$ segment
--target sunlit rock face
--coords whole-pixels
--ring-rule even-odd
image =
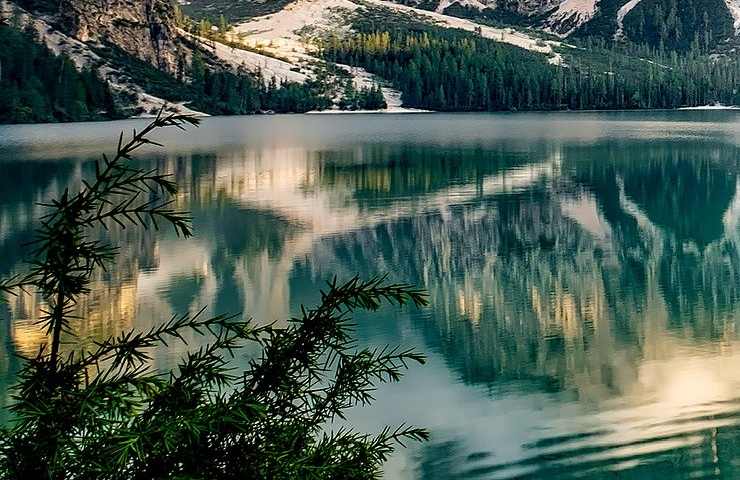
[[[182,49],[175,32],[173,6],[169,1],[163,0],[62,0],[60,7],[61,22],[67,33],[84,42],[98,42],[112,44],[133,56],[169,73],[176,73],[182,53]]]
[[[431,1],[425,0],[396,0],[402,3],[453,15],[475,16],[476,12],[502,20],[517,23],[521,22],[540,26],[554,33],[565,35],[569,34],[581,25],[589,21],[596,13],[598,4],[597,0],[438,0]]]

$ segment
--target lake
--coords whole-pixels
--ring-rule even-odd
[[[634,112],[630,113],[338,115],[208,118],[200,129],[156,135],[167,148],[142,151],[139,162],[173,174],[181,188],[176,204],[193,211],[196,236],[182,241],[169,232],[112,230],[104,235],[124,247],[114,267],[96,276],[93,293],[81,303],[80,341],[89,341],[132,327],[145,327],[205,305],[210,313],[244,312],[261,322],[284,321],[302,304],[314,305],[325,280],[388,273],[393,280],[414,283],[428,290],[432,306],[420,310],[387,308],[376,314],[356,316],[359,344],[412,346],[428,354],[428,365],[412,368],[401,383],[380,388],[374,408],[352,410],[348,421],[361,431],[376,432],[385,424],[409,423],[431,429],[432,440],[397,453],[386,467],[388,479],[616,478],[621,479],[740,478],[740,116],[736,112]],[[112,150],[119,131],[145,125],[139,120],[110,123],[0,127],[0,275],[17,273],[42,202],[90,175],[100,152]],[[33,324],[44,304],[25,294],[0,307],[0,389],[4,401],[19,365],[16,353],[33,353],[43,340]],[[155,352],[154,364],[170,369],[184,350],[175,347]]]

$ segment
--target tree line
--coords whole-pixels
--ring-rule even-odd
[[[724,0],[663,0],[643,0],[637,4],[624,20],[625,34],[634,41],[661,48],[683,51],[690,49],[700,49],[707,53],[724,40],[734,35],[733,19]]]
[[[313,110],[322,110],[332,107],[332,99],[324,83],[319,80],[309,80],[303,83],[289,82],[279,82],[274,76],[267,82],[261,71],[251,72],[241,68],[235,71],[214,69],[206,64],[202,56],[197,52],[193,57],[189,74],[189,99],[193,107],[211,114],[227,115],[248,114],[270,111],[277,113],[302,113]]]
[[[195,53],[189,71],[190,84],[197,91],[193,101],[201,104],[202,108],[210,113],[229,114],[247,114],[262,111],[270,111],[282,113],[301,113],[313,110],[323,110],[336,107],[342,110],[373,110],[384,109],[387,105],[380,85],[357,87],[346,72],[338,68],[321,70],[316,77],[301,84],[287,81],[279,82],[273,77],[266,82],[263,73],[242,68],[232,71],[217,69],[207,66],[202,55]],[[217,26],[208,18],[194,19],[185,14],[179,5],[174,5],[176,25],[202,41],[218,42],[236,49],[243,49],[267,56],[274,56],[268,51],[243,44],[230,34],[233,27],[225,15],[220,14]]]
[[[356,88],[346,75],[339,80],[326,73],[302,83],[266,79],[261,70],[254,71],[244,68],[229,69],[214,63],[196,48],[189,64],[184,62],[177,76],[163,72],[112,45],[96,48],[97,53],[118,70],[131,78],[147,92],[171,102],[184,102],[194,109],[213,115],[236,115],[260,113],[299,113],[336,107],[347,110],[386,108],[380,86]],[[95,70],[87,68],[80,70],[67,55],[57,55],[44,45],[34,29],[0,24],[0,123],[26,123],[88,121],[123,118],[134,103],[134,95],[114,95],[107,81],[101,78]],[[132,113],[151,113],[141,111]]]
[[[739,100],[736,86],[740,80],[740,64],[736,57],[715,58],[692,51],[684,55],[642,47],[639,52],[627,52],[624,48],[601,42],[590,43],[588,48],[579,48],[567,57],[567,66],[550,65],[544,56],[465,32],[445,30],[432,27],[400,27],[396,25],[387,29],[374,28],[351,36],[333,36],[320,41],[322,56],[329,61],[359,66],[390,81],[403,92],[403,101],[406,106],[444,111],[482,111],[515,110],[670,108],[716,103],[736,104]],[[646,58],[635,57],[635,53],[650,55]]]

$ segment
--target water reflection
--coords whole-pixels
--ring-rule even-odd
[[[381,317],[360,318],[358,332],[363,342],[416,345],[431,355],[429,366],[413,371],[403,384],[380,391],[378,408],[353,412],[352,423],[371,430],[383,424],[407,421],[432,427],[434,441],[396,456],[387,470],[391,478],[737,478],[740,435],[740,336],[737,332],[740,294],[738,147],[730,141],[740,122],[679,114],[679,118],[615,114],[602,116],[435,116],[337,119],[214,119],[168,154],[151,154],[143,161],[173,174],[183,188],[178,204],[194,212],[197,237],[185,243],[167,234],[123,230],[100,233],[126,245],[116,267],[96,278],[95,294],[81,305],[83,339],[94,339],[134,325],[141,327],[206,304],[212,312],[244,312],[266,322],[286,318],[300,302],[313,303],[321,283],[329,277],[390,272],[394,278],[426,286],[433,306],[421,312],[387,311]],[[75,140],[98,144],[109,136],[80,134],[61,144],[66,159],[55,159],[54,149],[38,144],[24,157],[20,148],[29,130],[16,131],[0,155],[7,177],[24,179],[3,185],[0,209],[2,274],[14,271],[37,210],[34,205],[90,172],[89,146],[76,151]],[[1,335],[0,382],[9,383],[18,365],[12,354],[33,351],[41,341],[31,323],[43,306],[31,296],[11,300]],[[176,350],[156,352],[155,362],[164,369],[178,357]]]

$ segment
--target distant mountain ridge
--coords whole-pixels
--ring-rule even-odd
[[[391,0],[397,3],[421,9],[464,18],[474,18],[492,21],[498,24],[533,28],[565,38],[572,36],[586,37],[591,36],[617,40],[625,40],[657,47],[662,44],[666,49],[687,50],[694,41],[714,47],[735,39],[740,28],[740,0]],[[223,13],[232,21],[239,21],[259,15],[274,14],[295,0],[189,0],[182,3],[187,12],[196,17],[210,17],[214,19]]]

